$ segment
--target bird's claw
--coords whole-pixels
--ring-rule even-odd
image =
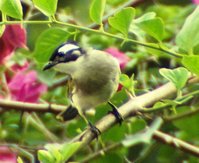
[[[101,131],[95,126],[90,122],[88,122],[90,128],[92,133],[94,134],[96,139],[98,139],[98,137],[101,133]]]

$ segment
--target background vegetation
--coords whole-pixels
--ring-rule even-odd
[[[61,163],[66,161],[93,162],[152,162],[197,162],[199,155],[199,130],[198,126],[199,120],[198,85],[199,65],[199,18],[199,9],[196,5],[199,1],[180,0],[176,1],[166,0],[106,0],[75,0],[71,1],[57,0],[0,0],[1,17],[0,28],[0,133],[0,161],[21,162],[35,162],[39,160],[43,162]],[[103,132],[97,141],[91,133],[82,119],[78,117],[72,121],[66,122],[62,121],[62,113],[70,103],[67,97],[66,84],[67,79],[64,74],[58,73],[53,70],[46,72],[41,71],[43,67],[56,47],[68,40],[76,40],[81,47],[91,47],[105,51],[109,53],[118,59],[122,73],[120,80],[121,85],[111,101],[118,106],[120,112],[124,119],[122,125],[116,124],[113,116],[107,113],[111,108],[105,104],[100,105],[96,110],[88,112],[89,119]],[[86,132],[82,137],[81,132]]]

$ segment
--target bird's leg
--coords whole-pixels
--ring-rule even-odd
[[[86,123],[90,128],[92,132],[92,133],[96,136],[94,137],[98,139],[98,137],[101,133],[101,131],[89,121],[88,121],[83,112],[79,111],[79,115],[83,118]]]
[[[94,134],[96,139],[98,139],[98,137],[101,133],[101,131],[95,126],[90,122],[88,120],[88,124],[91,130]]]
[[[112,107],[112,111],[109,111],[109,113],[113,114],[116,118],[117,122],[121,125],[123,120],[123,118],[119,112],[118,111],[116,106],[109,101],[108,100],[108,104]]]

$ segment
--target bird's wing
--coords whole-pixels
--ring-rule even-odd
[[[76,89],[75,85],[74,80],[71,79],[67,81],[68,89],[68,96],[71,100],[72,102],[72,97],[74,93],[76,90]]]

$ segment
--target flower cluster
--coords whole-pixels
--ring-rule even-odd
[[[37,72],[34,70],[29,70],[29,63],[27,62],[22,66],[17,65],[19,64],[15,64],[11,67],[9,69],[12,73],[11,77],[5,70],[5,72],[7,81],[7,87],[10,94],[11,99],[13,100],[27,102],[31,102],[36,103],[38,100],[41,94],[47,90],[47,86],[37,81]],[[3,34],[1,38],[0,39],[0,45],[1,49],[0,54],[0,64],[3,66],[9,58],[13,55],[14,51],[18,48],[26,48],[26,32],[24,28],[20,25],[7,25]],[[0,95],[1,99],[2,98],[4,96]]]
[[[1,38],[0,39],[0,45],[1,49],[0,54],[0,63],[6,62],[5,61],[6,59],[11,56],[16,48],[26,48],[26,33],[24,28],[20,25],[7,25],[3,34]]]
[[[3,163],[17,163],[17,155],[7,147],[5,146],[0,146],[0,162]]]
[[[37,79],[37,75],[36,71],[32,70],[27,72],[25,70],[27,69],[25,69],[15,73],[15,74],[9,82],[8,85],[8,87],[10,91],[12,99],[18,101],[29,102],[36,103],[38,100],[41,94],[47,90],[47,86],[38,82]]]

